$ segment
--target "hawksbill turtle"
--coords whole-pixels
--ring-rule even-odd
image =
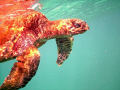
[[[9,75],[6,78],[3,83],[0,87],[0,90],[15,90],[24,87],[31,79],[35,74],[37,70],[40,60],[40,54],[37,48],[42,46],[44,44],[49,40],[52,39],[56,39],[56,42],[58,50],[58,57],[56,63],[60,66],[68,57],[72,49],[73,41],[74,40],[73,37],[74,35],[81,34],[89,30],[89,28],[86,22],[82,20],[74,18],[75,19],[63,19],[51,21],[47,19],[45,15],[40,12],[35,11],[31,11],[33,12],[26,13],[11,19],[7,20],[0,24],[0,63],[4,62],[5,61],[11,60],[12,58],[16,58],[17,61],[12,68]]]

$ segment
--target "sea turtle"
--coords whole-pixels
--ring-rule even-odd
[[[52,39],[56,39],[56,43],[58,48],[58,57],[56,63],[60,66],[68,57],[72,49],[73,41],[73,35],[80,34],[86,32],[86,30],[89,30],[89,28],[87,24],[83,20],[77,19],[63,19],[51,21],[47,19],[45,15],[40,12],[34,11],[27,13],[19,16],[15,18],[12,18],[0,24],[0,63],[7,61],[13,58],[16,58],[17,61],[12,68],[11,72],[10,73],[6,78],[2,85],[0,86],[0,90],[15,90],[24,87],[31,79],[35,74],[37,70],[40,60],[40,54],[37,48],[42,46],[42,45],[46,43],[46,41]]]

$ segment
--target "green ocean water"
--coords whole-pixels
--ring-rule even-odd
[[[78,35],[74,36],[74,41],[73,48],[72,52],[69,57],[63,64],[60,68],[56,63],[57,55],[57,46],[55,40],[49,40],[46,44],[39,48],[38,48],[40,52],[41,56],[41,61],[38,70],[36,74],[28,84],[23,88],[19,90],[120,90],[120,0],[41,0],[40,2],[42,5],[42,10],[39,10],[50,20],[54,20],[66,18],[78,18],[83,20],[86,21],[90,28],[90,30],[83,34]],[[11,68],[16,61],[15,59],[4,63],[0,63],[0,85],[2,84],[5,78],[9,73],[11,69]]]

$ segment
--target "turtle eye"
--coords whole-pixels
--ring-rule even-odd
[[[75,28],[77,28],[81,27],[81,25],[77,23],[74,23]]]

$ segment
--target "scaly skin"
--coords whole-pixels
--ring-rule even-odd
[[[37,47],[39,47],[43,45],[47,40],[51,39],[56,38],[56,40],[58,48],[58,55],[57,64],[60,65],[66,60],[69,55],[72,49],[73,37],[71,36],[78,34],[84,33],[87,30],[89,30],[89,28],[87,24],[83,21],[78,19],[64,19],[52,21],[49,21],[42,13],[34,11],[24,15],[6,21],[1,24],[0,27],[1,31],[0,32],[1,33],[0,40],[0,63],[11,59],[12,58],[17,57],[16,60],[19,61],[15,63],[10,73],[6,78],[3,84],[1,85],[0,90],[13,90],[21,88],[25,86],[28,82],[35,74],[37,70],[40,60],[40,55],[38,49],[37,51]]]

